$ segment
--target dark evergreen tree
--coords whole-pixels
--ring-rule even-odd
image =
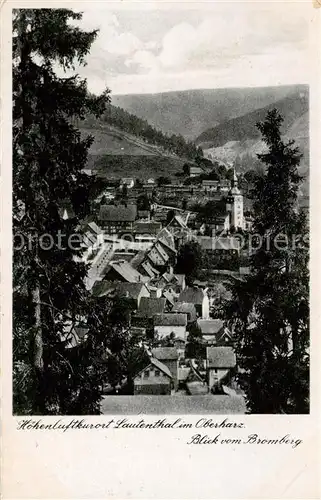
[[[265,175],[256,177],[252,195],[254,207],[254,226],[253,231],[256,235],[255,250],[251,257],[251,273],[248,278],[235,284],[232,290],[233,298],[227,309],[229,319],[235,333],[237,358],[241,369],[239,381],[246,394],[248,408],[251,413],[307,413],[309,409],[309,302],[308,241],[306,215],[298,209],[297,197],[299,185],[301,180],[298,171],[301,154],[294,145],[294,141],[284,142],[281,136],[280,127],[283,120],[275,109],[268,113],[264,122],[257,124],[267,148],[267,152],[259,155],[259,159],[266,167]]]
[[[206,261],[204,253],[201,247],[198,242],[191,241],[180,247],[177,258],[176,272],[181,274],[185,274],[186,278],[186,283],[190,285],[196,279],[198,279],[203,268],[206,267]]]
[[[81,326],[86,316],[89,298],[84,285],[86,267],[74,258],[79,254],[70,240],[80,219],[84,217],[88,209],[89,177],[81,173],[87,162],[87,153],[93,137],[82,138],[74,123],[84,118],[89,112],[98,117],[102,113],[109,98],[107,90],[99,97],[89,95],[85,82],[77,76],[59,78],[54,68],[59,64],[64,70],[73,69],[76,63],[83,63],[98,32],[84,32],[70,22],[82,19],[82,15],[66,9],[23,9],[14,11],[13,18],[13,230],[20,243],[16,245],[14,253],[13,299],[14,413],[48,414],[53,413],[96,413],[99,407],[98,378],[92,364],[97,355],[93,343],[87,342],[80,348],[67,348],[66,327]],[[71,216],[67,219],[61,215],[66,205]],[[59,234],[66,236],[59,241]]]

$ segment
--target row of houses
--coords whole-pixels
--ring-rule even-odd
[[[203,377],[193,366],[192,362],[188,365],[184,365],[180,364],[180,356],[178,350],[174,347],[160,347],[154,349],[150,352],[149,359],[145,367],[138,372],[134,379],[134,394],[139,395],[169,395],[178,390],[184,386],[188,388],[191,394],[199,393],[200,388],[203,395],[213,390],[216,390],[224,384],[228,384],[231,380],[232,376],[236,369],[236,359],[234,351],[232,347],[208,347],[206,350],[205,369]]]

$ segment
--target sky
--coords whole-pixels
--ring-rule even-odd
[[[206,88],[249,87],[306,83],[309,79],[309,10],[305,2],[242,2],[183,3],[136,3],[122,8],[116,3],[104,8],[96,9],[96,3],[82,9],[83,15],[80,25],[85,30],[99,29],[99,33],[87,58],[87,67],[76,69],[80,75],[87,78],[88,86],[92,92],[98,93],[108,86],[114,94],[153,93],[178,90]]]

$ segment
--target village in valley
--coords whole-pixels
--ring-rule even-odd
[[[101,388],[104,394],[161,395],[222,395],[240,397],[241,392],[236,381],[238,368],[233,346],[233,333],[224,320],[221,309],[224,301],[229,296],[228,283],[240,279],[249,272],[242,244],[246,231],[250,229],[252,220],[250,210],[245,214],[243,193],[240,189],[235,168],[224,169],[230,177],[215,180],[214,163],[203,158],[199,166],[185,166],[182,178],[177,181],[150,178],[143,182],[139,179],[127,178],[111,181],[92,203],[92,213],[80,226],[84,234],[82,259],[89,267],[85,285],[94,297],[110,300],[122,298],[131,304],[128,326],[131,335],[138,334],[146,353],[145,363],[133,368],[133,386],[129,394],[126,377],[114,386],[107,383]],[[197,273],[189,272],[189,250],[196,249],[203,256]],[[85,338],[86,329],[72,331],[71,346]],[[63,209],[63,218],[73,217],[67,205]],[[207,205],[209,214],[196,210]],[[87,169],[87,175],[95,174]]]
[[[141,22],[141,14],[90,10],[82,13],[66,9],[17,9],[13,16],[13,155],[12,240],[13,412],[17,415],[185,414],[309,413],[309,86],[300,73],[290,82],[277,76],[284,64],[276,60],[274,77],[261,80],[267,48],[262,46],[263,63],[257,69],[257,80],[248,70],[240,71],[240,54],[235,57],[235,67],[218,68],[223,59],[220,36],[228,30],[230,16],[210,10],[146,11],[146,24]],[[255,34],[251,16],[247,20],[253,48],[262,42],[261,29],[270,37],[269,23],[258,26]],[[240,38],[230,41],[230,33],[226,39],[226,54],[234,54]],[[274,44],[283,48],[286,26],[280,25]],[[260,9],[253,6],[257,20],[262,18]],[[200,44],[194,49],[194,29]],[[203,76],[212,67],[209,81]],[[246,45],[239,53],[249,53]]]

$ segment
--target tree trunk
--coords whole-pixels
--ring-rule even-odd
[[[42,415],[46,414],[44,376],[43,347],[42,324],[41,317],[40,288],[38,283],[32,291],[32,298],[34,309],[34,335],[33,358],[33,363],[35,378],[35,391],[33,405],[33,413]]]
[[[34,347],[34,366],[36,370],[43,371],[43,348],[42,329],[41,316],[40,293],[40,288],[38,284],[33,291],[32,289],[32,298],[34,306],[34,314],[35,320],[34,327],[35,325]]]

